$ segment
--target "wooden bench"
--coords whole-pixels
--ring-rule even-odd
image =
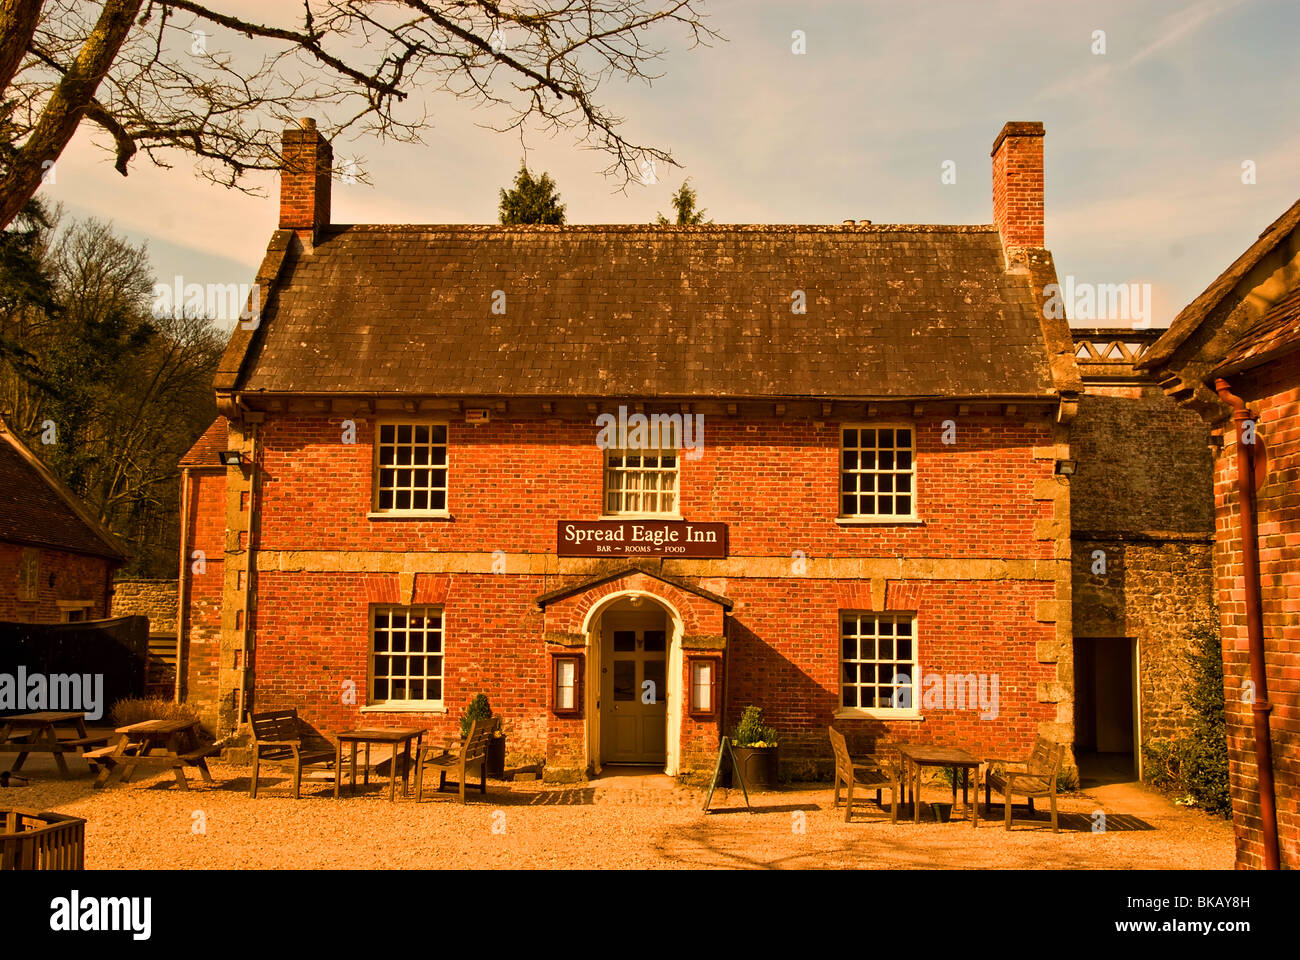
[[[98,761],[110,757],[128,755],[126,754],[117,754],[115,747],[105,746],[92,751],[87,751],[82,754],[83,758],[90,762],[92,766]]]
[[[101,746],[108,743],[108,736],[92,736],[87,731],[84,712],[39,711],[0,719],[0,754],[16,753],[17,757],[8,773],[18,773],[32,753],[51,755],[61,775],[66,778],[71,775],[64,755],[76,755],[91,746]],[[77,731],[73,737],[61,737],[57,731],[61,728],[73,727]]]
[[[883,809],[882,793],[886,788],[891,792],[890,822],[896,824],[899,796],[901,789],[901,773],[899,768],[881,759],[873,758],[855,763],[850,756],[844,736],[830,726],[828,732],[835,758],[834,807],[838,807],[840,800],[840,789],[843,784],[847,789],[845,808],[845,823],[850,821],[855,788],[875,789],[877,805]]]
[[[423,773],[426,764],[439,771],[439,791],[444,790],[449,772],[456,775],[461,803],[466,803],[466,784],[467,774],[476,764],[479,769],[480,793],[485,795],[487,778],[486,769],[488,748],[495,732],[500,724],[499,716],[474,721],[466,738],[462,741],[451,739],[438,755],[433,752],[439,749],[430,744],[421,748],[418,756],[416,778],[416,801],[422,802]]]
[[[139,766],[172,769],[178,786],[185,791],[190,788],[184,772],[185,767],[196,767],[205,781],[214,782],[205,759],[220,752],[217,744],[199,745],[196,731],[199,721],[181,719],[146,721],[118,728],[115,732],[120,736],[116,744],[81,754],[91,765],[100,768],[94,785],[96,789],[106,786],[115,776],[123,782],[127,782]]]
[[[319,767],[332,770],[338,750],[322,738],[304,739],[296,708],[254,714],[251,719],[252,734],[254,739],[250,791],[251,798],[257,798],[260,765],[264,763],[293,769],[293,790],[295,799],[299,799],[303,767]]]
[[[1053,832],[1059,832],[1057,802],[1058,777],[1065,752],[1064,745],[1052,743],[1040,735],[1035,741],[1029,757],[1023,760],[996,757],[985,759],[989,767],[984,774],[986,811],[991,807],[991,792],[996,790],[1003,795],[1005,802],[1004,820],[1006,829],[1011,830],[1012,822],[1013,795],[1027,798],[1030,813],[1034,810],[1033,799],[1047,797],[1050,803],[1050,817]],[[1002,771],[992,769],[993,764],[1002,764]],[[1023,767],[1023,770],[1011,770],[1011,766]]]

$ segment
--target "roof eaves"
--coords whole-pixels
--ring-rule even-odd
[[[1300,350],[1300,341],[1281,344],[1276,347],[1254,354],[1225,362],[1214,369],[1211,373],[1212,378],[1227,377],[1263,365]]]

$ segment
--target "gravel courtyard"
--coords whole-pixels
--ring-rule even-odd
[[[386,778],[373,779],[368,792],[334,801],[331,783],[304,784],[304,798],[295,802],[280,772],[263,780],[257,801],[248,798],[248,768],[212,763],[213,785],[196,782],[188,793],[177,790],[169,772],[93,792],[87,772],[62,782],[33,757],[30,784],[0,791],[0,805],[52,810],[86,818],[87,869],[204,868],[935,868],[942,867],[1104,869],[1231,869],[1234,861],[1231,824],[1176,805],[1140,787],[1118,784],[1062,798],[1062,833],[1053,836],[1045,819],[1003,831],[999,806],[974,831],[966,820],[892,824],[870,803],[848,825],[832,807],[829,784],[805,784],[751,796],[756,811],[746,812],[740,791],[717,791],[711,813],[702,813],[703,791],[679,786],[663,776],[617,776],[565,788],[534,782],[489,783],[489,794],[462,806],[454,795],[433,796],[426,783],[426,803],[389,802]],[[925,800],[945,801],[945,789],[937,784],[922,792]],[[1097,810],[1106,812],[1106,832],[1093,832]]]

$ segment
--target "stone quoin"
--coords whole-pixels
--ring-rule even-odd
[[[504,720],[511,750],[545,759],[548,780],[577,780],[613,763],[652,763],[679,777],[711,769],[722,736],[753,703],[777,731],[786,773],[813,774],[831,761],[825,728],[834,723],[860,752],[902,741],[958,743],[985,755],[1025,752],[1038,734],[1071,745],[1074,720],[1070,484],[1057,465],[1070,458],[1069,429],[1082,389],[1067,321],[1039,309],[1056,270],[1043,242],[1043,126],[1013,122],[996,138],[993,225],[418,226],[330,224],[328,146],[311,124],[286,132],[281,220],[258,275],[261,324],[234,330],[214,382],[221,416],[184,460],[180,623],[181,691],[217,733],[239,732],[251,711],[293,707],[318,730],[414,724],[452,735],[470,698],[483,691]],[[644,556],[568,555],[565,525],[589,548],[604,529],[649,545]],[[635,417],[677,417],[698,445],[631,443]],[[922,697],[922,678],[979,678],[984,697]],[[673,543],[710,548],[708,555],[666,553]],[[505,312],[493,312],[494,290],[507,292]]]

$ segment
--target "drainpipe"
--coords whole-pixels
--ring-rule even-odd
[[[1251,445],[1244,440],[1248,422],[1254,427],[1254,418],[1243,400],[1231,392],[1231,386],[1227,380],[1220,378],[1215,380],[1215,388],[1221,400],[1232,409],[1231,417],[1236,433],[1236,464],[1250,669],[1254,690],[1253,714],[1254,744],[1262,824],[1264,864],[1266,870],[1279,870],[1279,852],[1269,716],[1271,709],[1268,699],[1264,652],[1255,492],[1267,476],[1267,466],[1257,432]],[[1257,484],[1256,467],[1260,473]]]
[[[182,694],[182,678],[184,666],[184,640],[187,628],[186,617],[188,604],[189,540],[190,467],[184,467],[181,472],[180,509],[181,522],[179,550],[180,554],[176,628],[176,671],[174,701],[180,703]]]
[[[257,510],[257,490],[261,460],[258,454],[258,424],[250,422],[248,435],[249,459],[249,497],[247,526],[248,534],[248,544],[245,556],[245,588],[243,592],[243,628],[241,640],[242,649],[235,726],[236,730],[243,724],[249,701],[249,662],[251,654],[251,611],[255,577],[256,538],[255,529]]]

